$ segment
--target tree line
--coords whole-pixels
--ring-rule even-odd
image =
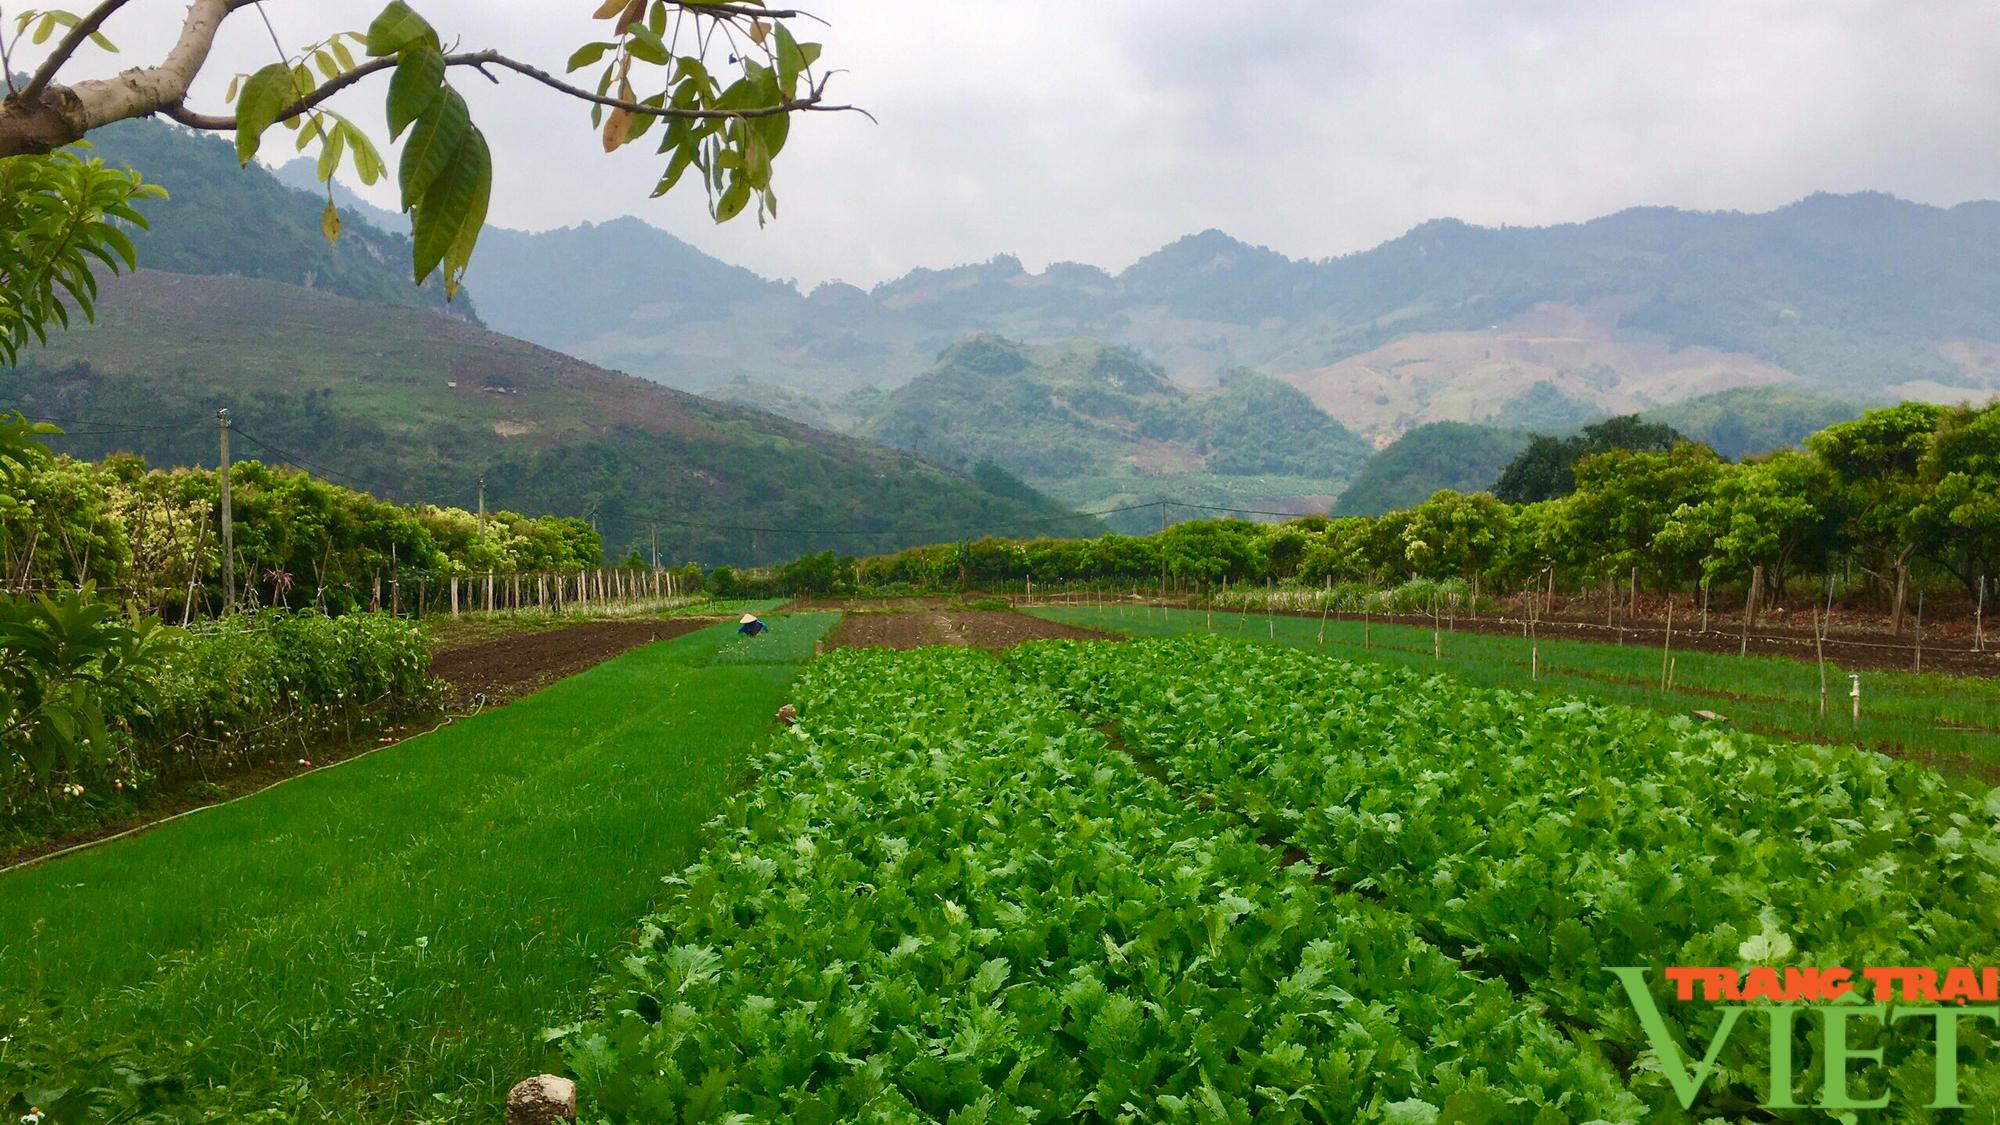
[[[1803,446],[1731,463],[1705,445],[1648,431],[1626,434],[1639,448],[1598,441],[1535,443],[1502,481],[1508,491],[1545,497],[1510,502],[1490,492],[1438,491],[1420,504],[1378,516],[1306,517],[1274,525],[1234,520],[1194,521],[1143,537],[1112,534],[1092,539],[982,539],[921,547],[860,560],[813,555],[768,574],[771,586],[809,591],[907,586],[931,589],[1012,583],[1159,582],[1207,591],[1225,583],[1392,584],[1419,579],[1481,581],[1490,590],[1544,587],[1574,590],[1633,580],[1655,592],[1747,586],[1760,574],[1762,595],[1773,602],[1807,582],[1838,579],[1842,592],[1876,593],[1888,601],[1899,622],[1912,591],[1931,586],[1977,598],[1983,578],[2000,575],[2000,401],[1981,407],[1910,403],[1875,410],[1809,435]]]
[[[581,571],[601,566],[602,540],[587,521],[564,517],[529,518],[506,510],[480,515],[454,507],[399,505],[292,470],[241,460],[231,467],[234,545],[239,599],[251,606],[313,608],[334,614],[387,606],[393,583],[415,590],[459,574]],[[206,468],[154,469],[138,456],[120,453],[95,463],[46,453],[30,442],[20,446],[6,494],[0,497],[0,586],[19,594],[74,588],[89,582],[129,606],[173,620],[221,608],[220,473]]]

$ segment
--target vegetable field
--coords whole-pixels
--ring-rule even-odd
[[[1686,965],[1979,965],[2000,925],[2000,797],[1972,800],[1931,771],[1851,749],[1791,745],[1617,706],[1506,691],[1219,637],[1117,644],[1031,643],[998,661],[962,650],[839,652],[814,664],[797,695],[801,722],[766,754],[760,786],[729,806],[702,861],[671,881],[672,895],[604,989],[600,1015],[560,1031],[590,1106],[606,1120],[1289,1121],[1520,1122],[1680,1120],[1674,1080],[1717,1031],[1714,1007],[1666,1007],[1676,1041],[1696,1045],[1692,1059],[1661,1060],[1610,967]],[[1764,1117],[1766,1040],[1744,1034],[1719,1046],[1701,1106],[1711,1115]],[[1902,1022],[1880,1036],[1887,1063],[1849,1088],[1919,1107],[1933,1096],[1937,1059],[1917,1025]],[[1967,1105],[2000,1106],[2000,1047],[1991,1028],[1965,1026],[1953,1060]],[[1825,1054],[1803,1020],[1791,1040],[1801,1092],[1826,1082]]]
[[[744,661],[731,626],[719,626],[629,654],[507,707],[114,844],[0,877],[0,1096],[56,1114],[50,1121],[147,1120],[351,1121],[488,1119],[513,1080],[550,1065],[538,1031],[576,1012],[582,992],[652,898],[661,877],[696,854],[702,824],[741,782],[749,753],[812,645],[807,639]],[[810,639],[832,625],[832,614],[781,619],[773,634]]]
[[[1204,633],[1306,648],[1341,657],[1451,676],[1468,684],[1574,695],[1679,714],[1698,708],[1721,712],[1732,724],[1763,734],[1802,741],[1847,743],[1917,759],[1950,773],[1970,775],[1981,786],[2000,783],[2000,678],[1870,670],[1860,673],[1864,695],[1861,719],[1853,721],[1848,670],[1830,662],[1827,671],[1827,706],[1820,711],[1820,674],[1815,664],[1779,657],[1722,655],[1649,646],[1466,632],[1352,619],[1176,609],[1134,604],[1108,607],[1048,606],[1029,611],[1052,621],[1146,637]],[[1671,690],[1661,684],[1667,660],[1673,665]]]

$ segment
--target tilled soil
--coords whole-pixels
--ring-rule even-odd
[[[942,609],[895,613],[850,613],[843,617],[824,643],[826,649],[876,647],[904,650],[934,645],[970,646],[996,650],[1007,649],[1034,639],[1117,640],[1117,636],[1006,611],[951,611]]]
[[[711,621],[695,618],[592,622],[558,629],[515,633],[442,650],[433,657],[432,675],[450,686],[445,705],[448,712],[461,713],[482,702],[489,708],[521,697],[561,679],[572,676],[641,645],[685,635],[707,626]]]

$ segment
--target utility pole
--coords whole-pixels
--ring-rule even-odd
[[[478,502],[479,542],[483,546],[486,540],[486,509],[484,493],[484,478],[482,474],[478,479]]]
[[[1164,600],[1166,592],[1167,578],[1167,562],[1165,549],[1164,534],[1168,528],[1168,501],[1162,499],[1160,503],[1160,524],[1161,540],[1160,547],[1161,569],[1161,595]]]
[[[231,492],[231,461],[229,443],[231,423],[228,408],[220,408],[217,412],[220,452],[219,465],[223,584],[225,594],[224,613],[234,609],[235,597],[233,542],[233,516]]]

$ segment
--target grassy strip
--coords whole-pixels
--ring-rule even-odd
[[[343,767],[105,848],[18,873],[0,882],[0,1090],[21,1089],[46,1105],[53,1091],[125,1084],[108,1070],[123,1064],[191,1102],[235,1118],[265,1109],[316,1121],[490,1117],[509,1082],[550,1065],[534,1031],[560,1019],[657,890],[659,872],[683,865],[696,851],[702,822],[741,783],[750,748],[785,695],[799,661],[720,662],[737,638],[729,625],[630,653],[527,699]],[[797,616],[779,623],[787,633],[817,636],[834,622],[831,614]]]
[[[1427,674],[1442,671],[1471,685],[1586,696],[1678,715],[1696,708],[1712,709],[1757,732],[1817,743],[1853,745],[1916,757],[1951,773],[1972,773],[1989,785],[2000,771],[2000,720],[1996,720],[1996,681],[1909,673],[1863,672],[1864,710],[1859,725],[1850,723],[1846,672],[1829,664],[1830,714],[1819,715],[1817,666],[1775,657],[1734,657],[1692,652],[1675,654],[1675,687],[1669,692],[1659,688],[1661,650],[1590,642],[1540,639],[1540,677],[1534,675],[1529,641],[1517,637],[1443,632],[1443,661],[1433,658],[1431,629],[1347,620],[1326,620],[1324,646],[1318,641],[1322,623],[1314,618],[1136,607],[1043,607],[1027,611],[1050,620],[1144,637],[1210,632],[1304,648],[1320,648],[1345,658],[1404,667]]]

